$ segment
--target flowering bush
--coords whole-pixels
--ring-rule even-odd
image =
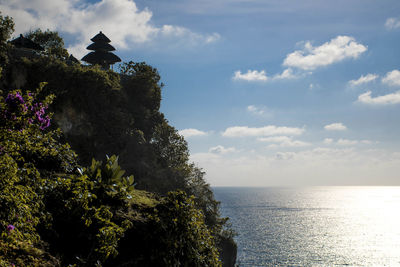
[[[1,122],[3,126],[10,126],[9,130],[22,130],[32,125],[34,126],[38,126],[41,131],[49,127],[51,119],[49,114],[46,114],[46,111],[54,96],[51,95],[45,99],[43,103],[41,102],[36,102],[34,98],[34,94],[27,92],[24,97],[20,91],[15,90],[9,93],[2,104],[1,109]],[[39,93],[42,89],[46,83],[42,83],[36,93]]]
[[[7,230],[10,232],[11,232],[16,228],[14,226],[10,224],[10,225],[7,226]]]

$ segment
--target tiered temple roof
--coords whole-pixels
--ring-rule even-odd
[[[91,39],[93,43],[88,46],[87,49],[92,51],[82,58],[82,60],[93,65],[97,64],[103,66],[101,67],[105,69],[109,69],[109,66],[121,61],[121,59],[110,51],[114,51],[116,49],[112,45],[108,44],[112,41],[100,31],[98,34]]]

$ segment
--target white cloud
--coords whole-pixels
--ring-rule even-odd
[[[201,131],[197,129],[190,128],[188,129],[180,130],[178,133],[186,138],[189,138],[195,136],[204,136],[208,134],[207,132]]]
[[[272,78],[275,79],[294,79],[300,77],[298,76],[293,73],[293,69],[289,68],[288,68],[284,70],[283,71],[281,74],[277,74]]]
[[[365,144],[369,144],[367,145],[372,144],[374,143],[370,140],[361,140],[360,143]]]
[[[323,142],[324,144],[328,145],[332,144],[334,140],[331,138],[325,138]]]
[[[280,143],[287,142],[292,140],[292,138],[287,136],[274,136],[270,137],[261,137],[256,140],[263,142]]]
[[[353,140],[343,139],[339,139],[337,142],[338,145],[346,146],[355,145],[359,143],[358,140]]]
[[[204,39],[205,43],[212,43],[218,41],[220,38],[221,40],[221,35],[217,33],[214,33],[210,35],[205,35],[205,36],[197,34],[200,38],[200,39]]]
[[[219,33],[215,33],[208,35],[204,35],[197,33],[195,33],[186,28],[180,26],[168,25],[164,25],[160,28],[159,32],[162,36],[172,38],[177,38],[182,39],[186,42],[190,42],[190,44],[195,45],[201,43],[207,43],[205,44],[212,43],[218,41],[221,37]]]
[[[371,97],[372,92],[370,91],[369,91],[365,93],[360,95],[359,96],[357,102],[373,105],[382,105],[399,104],[400,102],[400,91],[398,91],[394,93],[375,97]]]
[[[390,30],[400,28],[400,20],[399,18],[395,18],[391,17],[386,20],[385,27]]]
[[[361,77],[359,79],[355,80],[350,80],[349,83],[352,86],[357,86],[363,84],[365,84],[373,81],[377,79],[379,76],[375,74],[368,74],[365,76],[361,75]]]
[[[252,114],[254,115],[261,116],[272,116],[272,112],[270,111],[264,106],[249,105],[248,107],[247,105],[247,111]]]
[[[367,50],[367,47],[361,44],[357,43],[353,37],[347,36],[338,36],[325,43],[320,46],[314,47],[312,45],[309,41],[306,42],[302,50],[298,50],[292,53],[288,54],[284,61],[283,66],[294,67],[304,70],[313,70],[319,67],[326,66],[343,60],[349,58],[357,58],[363,53]]]
[[[93,3],[81,0],[13,0],[0,3],[0,9],[3,13],[13,17],[16,25],[16,34],[23,33],[32,29],[38,28],[54,30],[70,34],[75,38],[75,42],[69,47],[70,52],[74,53],[78,57],[83,56],[85,49],[91,38],[101,30],[111,39],[113,45],[117,48],[129,48],[131,43],[146,43],[164,38],[168,38],[173,39],[172,45],[183,38],[185,44],[204,44],[216,41],[221,37],[216,33],[205,35],[195,33],[184,27],[169,25],[155,26],[152,20],[152,12],[146,8],[140,11],[133,0],[103,0]]]
[[[233,147],[231,147],[225,148],[224,146],[218,145],[219,146],[212,147],[209,149],[209,153],[221,154],[225,154],[234,152],[237,150]]]
[[[247,108],[247,112],[248,111],[251,113],[258,115],[263,115],[264,113],[264,109],[257,107],[253,105],[249,105]]]
[[[296,154],[295,152],[277,152],[275,155],[275,159],[277,160],[281,160],[285,161],[290,160],[295,158]]]
[[[334,144],[342,146],[350,146],[360,144],[368,145],[373,144],[373,142],[369,140],[354,140],[344,139],[342,138],[338,140],[335,143],[334,139],[330,138],[325,138],[323,142],[326,145],[330,145]]]
[[[386,84],[390,86],[399,86],[400,84],[400,71],[398,70],[394,70],[392,71],[387,73],[385,77],[382,78],[382,83]]]
[[[279,144],[280,147],[302,147],[309,146],[312,144],[303,141],[295,140],[289,140],[291,141],[284,142]]]
[[[269,126],[259,127],[260,128],[255,128],[244,126],[236,126],[227,128],[222,134],[225,137],[236,137],[257,136],[262,136],[285,135],[300,135],[305,131],[303,128],[287,127],[281,127],[270,125]]]
[[[374,143],[370,140],[355,140],[343,139],[339,139],[336,143],[338,144],[336,145],[348,146],[360,144],[367,145],[373,144]]]
[[[347,130],[347,127],[342,123],[334,123],[324,126],[324,129],[330,131],[340,131]]]
[[[269,148],[286,147],[303,147],[308,146],[311,144],[301,141],[297,140],[293,140],[292,137],[286,136],[275,136],[271,137],[263,137],[256,139],[262,142],[275,143],[268,146]]]
[[[242,75],[241,71],[236,71],[233,78],[235,80],[256,81],[267,81],[268,79],[268,78],[265,71],[264,70],[260,71],[254,70],[248,70],[247,73],[243,73]]]
[[[248,70],[247,73],[242,73],[241,71],[237,71],[234,73],[233,80],[237,80],[256,81],[261,81],[265,82],[266,81],[294,79],[301,77],[301,75],[295,74],[293,70],[294,69],[288,68],[284,70],[283,70],[281,74],[275,74],[274,76],[268,77],[265,71],[265,70],[260,71],[254,70]]]

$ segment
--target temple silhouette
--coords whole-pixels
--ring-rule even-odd
[[[110,51],[115,51],[115,48],[109,44],[111,41],[109,38],[100,31],[100,32],[91,39],[92,43],[86,48],[93,51],[83,57],[81,60],[93,65],[99,64],[103,69],[109,69],[111,65],[115,64],[117,62],[121,62],[121,59]]]

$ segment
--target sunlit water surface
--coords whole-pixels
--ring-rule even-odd
[[[321,187],[299,188],[239,188],[217,187],[213,189],[217,200],[221,201],[221,207],[222,215],[230,217],[230,221],[234,229],[238,234],[235,239],[238,245],[238,260],[239,266],[394,266],[400,266],[400,187]]]

